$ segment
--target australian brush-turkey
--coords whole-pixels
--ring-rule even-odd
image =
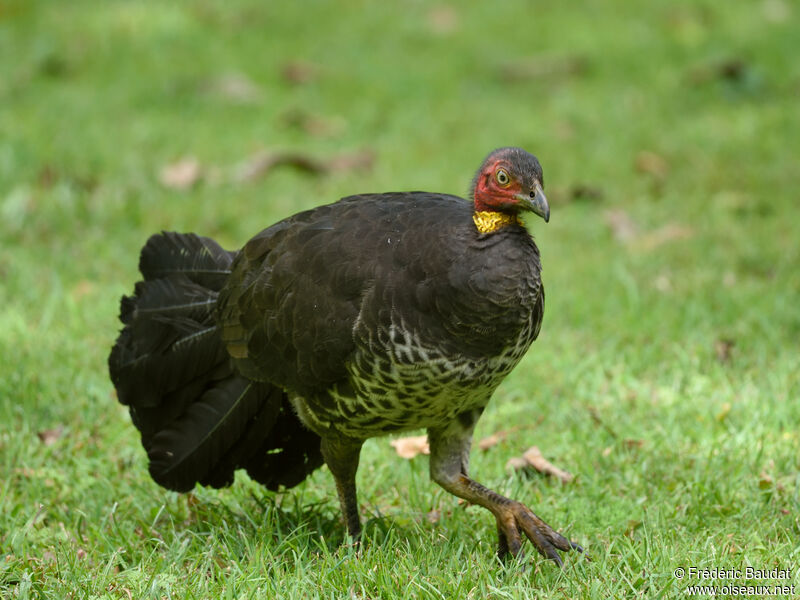
[[[141,251],[139,280],[132,296],[122,298],[120,318],[124,326],[109,357],[110,374],[120,401],[128,406],[149,458],[151,475],[162,487],[188,492],[197,483],[218,487],[230,484],[238,467],[271,490],[294,486],[325,461],[333,475],[349,535],[360,536],[355,479],[362,444],[368,438],[421,427],[429,432],[431,478],[452,494],[488,509],[496,517],[500,555],[518,555],[525,535],[543,556],[562,563],[558,551],[581,550],[522,505],[489,489],[467,476],[473,429],[496,387],[518,362],[540,331],[544,304],[539,252],[518,215],[527,211],[549,220],[549,208],[542,190],[542,170],[537,158],[518,148],[502,148],[489,153],[472,181],[473,203],[452,195],[418,192],[357,195],[289,217],[260,232],[238,252],[227,252],[211,239],[191,234],[163,233],[152,236]]]

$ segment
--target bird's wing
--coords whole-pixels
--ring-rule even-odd
[[[218,317],[223,327],[223,338],[240,371],[248,377],[302,392],[322,391],[346,376],[346,361],[354,349],[353,330],[363,299],[373,283],[378,263],[373,260],[375,239],[384,224],[379,216],[387,209],[376,199],[352,197],[333,204],[316,208],[286,219],[261,232],[247,243],[235,260],[231,277],[220,295]]]

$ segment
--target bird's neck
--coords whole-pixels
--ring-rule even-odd
[[[496,211],[486,210],[475,210],[473,214],[473,220],[479,233],[484,234],[493,233],[509,225],[524,225],[518,215]]]

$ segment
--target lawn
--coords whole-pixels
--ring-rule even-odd
[[[607,2],[344,2],[0,0],[0,596],[12,598],[677,598],[695,585],[795,585],[800,583],[800,65],[797,59],[800,8],[790,0]],[[150,233],[160,230],[197,231],[233,249],[279,218],[351,193],[419,189],[463,194],[485,153],[502,145],[520,145],[540,157],[552,210],[551,223],[528,222],[542,252],[547,305],[541,337],[496,394],[478,427],[476,440],[501,432],[499,444],[472,453],[472,474],[484,483],[531,506],[540,516],[586,548],[592,560],[570,554],[562,571],[534,553],[504,565],[494,559],[495,521],[481,508],[464,506],[428,480],[427,457],[400,458],[385,437],[366,442],[358,477],[366,540],[359,549],[346,545],[332,478],[325,467],[288,494],[271,494],[241,475],[231,488],[176,495],[152,483],[136,431],[108,381],[105,358],[118,330],[118,299],[137,279],[138,250]],[[569,484],[532,472],[513,472],[505,463],[535,444],[552,463],[576,476]],[[704,579],[691,569],[741,569]],[[746,567],[790,572],[745,575]]]

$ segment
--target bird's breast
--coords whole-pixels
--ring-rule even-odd
[[[496,387],[520,360],[532,341],[533,321],[529,318],[520,323],[518,335],[497,353],[478,357],[457,352],[432,342],[400,321],[394,322],[372,339],[373,344],[360,347],[348,366],[349,380],[332,386],[323,397],[305,400],[301,415],[311,428],[321,433],[332,426],[341,434],[357,438],[366,438],[393,432],[438,426],[453,420],[457,415],[486,405]]]

